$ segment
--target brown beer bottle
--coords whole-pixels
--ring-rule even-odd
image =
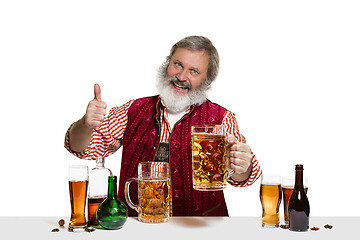
[[[309,226],[309,220],[310,208],[308,199],[303,186],[303,165],[297,164],[295,170],[296,170],[295,183],[294,189],[292,194],[289,200],[288,210],[289,216],[289,230],[294,231],[303,232],[308,230]]]

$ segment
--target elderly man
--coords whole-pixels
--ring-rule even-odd
[[[223,191],[195,191],[192,186],[191,143],[191,126],[202,124],[221,124],[225,126],[228,142],[227,169],[233,173],[228,180],[229,184],[238,187],[250,186],[261,174],[260,167],[256,158],[240,133],[234,113],[208,100],[207,94],[212,82],[216,79],[219,68],[219,59],[218,52],[209,39],[201,36],[190,36],[179,41],[172,48],[169,55],[159,69],[157,83],[159,95],[132,100],[119,107],[112,108],[107,117],[106,103],[102,101],[100,86],[95,83],[94,90],[94,99],[89,102],[85,115],[79,120],[71,125],[65,137],[65,147],[73,154],[80,158],[87,159],[94,159],[98,156],[107,156],[115,152],[122,146],[123,150],[118,193],[121,200],[125,202],[124,187],[126,180],[137,176],[137,166],[139,162],[150,161],[168,161],[171,167],[172,209],[171,216],[228,216],[226,204]],[[137,216],[136,212],[129,208],[129,216]],[[162,149],[162,154],[157,153]]]

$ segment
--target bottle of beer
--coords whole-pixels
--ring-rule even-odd
[[[308,199],[303,186],[303,165],[299,164],[295,167],[296,172],[295,179],[295,184],[293,192],[289,200],[288,212],[289,214],[289,230],[294,231],[303,232],[308,230],[309,226],[309,220],[310,208]]]
[[[100,203],[104,201],[107,197],[108,183],[108,177],[112,174],[111,170],[105,167],[105,157],[96,157],[96,167],[91,170],[89,174],[89,180],[88,203],[88,226],[98,226],[99,224],[96,218],[96,212]]]
[[[118,198],[117,193],[117,176],[108,176],[108,194],[106,199],[102,202],[98,208],[96,215],[99,223],[103,228],[109,230],[113,230],[120,229],[125,223],[128,217],[128,211],[126,205]]]

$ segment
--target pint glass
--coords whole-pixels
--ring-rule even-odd
[[[88,176],[88,167],[81,165],[74,165],[69,167],[69,189],[71,208],[71,215],[70,222],[68,228],[69,231],[84,231],[86,227],[87,221],[86,223],[85,210],[86,200],[87,196]]]
[[[200,125],[198,126],[192,126],[191,132],[192,146],[192,162],[193,188],[197,190],[206,191],[211,191],[225,189],[227,182],[226,155],[226,137],[224,125]]]
[[[289,224],[288,206],[289,200],[294,189],[295,179],[295,177],[289,177],[291,176],[282,178],[282,190],[283,196],[284,214],[284,222],[285,224]],[[303,181],[303,182],[305,193],[307,193],[308,187],[308,179],[305,177]]]
[[[261,181],[260,194],[260,198],[262,206],[262,226],[265,227],[274,228],[279,227],[279,208],[281,201],[282,196],[281,189],[281,180],[280,176],[274,175],[262,175]]]
[[[166,162],[143,162],[138,165],[138,178],[130,178],[125,185],[125,199],[129,206],[138,212],[138,219],[140,222],[151,223],[161,223],[169,221],[170,211],[170,173],[169,164]],[[138,196],[139,202],[136,206],[130,199],[130,183],[137,180],[138,184]]]

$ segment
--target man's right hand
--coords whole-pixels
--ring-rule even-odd
[[[99,85],[95,83],[94,88],[94,99],[90,101],[87,107],[86,112],[83,118],[86,126],[92,129],[99,127],[105,118],[107,112],[106,107],[107,109],[107,106],[105,102],[101,100],[101,89]]]

